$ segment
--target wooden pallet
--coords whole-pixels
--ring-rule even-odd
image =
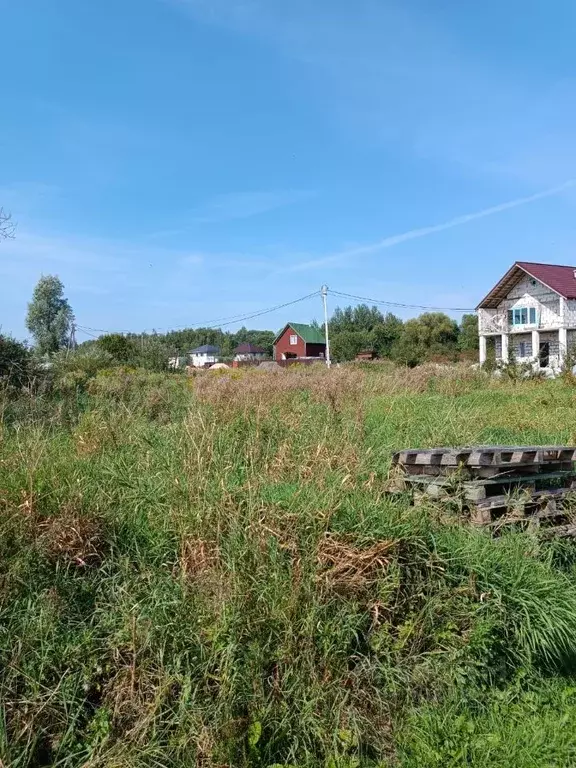
[[[472,524],[489,527],[496,531],[507,525],[527,522],[531,528],[549,527],[558,531],[558,535],[571,536],[574,513],[576,493],[576,447],[562,446],[474,446],[462,448],[443,448],[400,451],[394,454],[390,485],[393,490],[412,490],[415,499],[423,495],[437,500],[457,502],[457,506]]]
[[[475,447],[423,449],[413,450],[406,450],[395,453],[393,457],[393,465],[413,466],[474,467],[502,467],[514,465],[532,465],[536,464],[576,462],[576,448],[569,446],[477,446]]]

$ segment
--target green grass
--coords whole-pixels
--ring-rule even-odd
[[[85,389],[4,402],[0,462],[0,756],[5,766],[319,766],[330,768],[361,766],[570,766],[576,763],[575,699],[576,612],[575,559],[571,543],[544,544],[520,532],[494,539],[441,516],[434,506],[411,507],[406,496],[387,496],[383,488],[393,449],[481,442],[573,442],[575,390],[563,382],[498,383],[460,369],[405,372],[377,369],[205,375],[194,380],[135,371],[110,371],[89,381]]]

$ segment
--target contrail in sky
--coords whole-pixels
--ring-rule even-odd
[[[531,203],[541,199],[553,196],[576,184],[576,179],[569,179],[560,185],[526,197],[519,198],[472,213],[462,215],[440,224],[415,229],[396,235],[390,236],[376,242],[359,246],[315,260],[293,265],[293,271],[309,269],[340,261],[349,258],[369,254],[392,247],[404,242],[420,238],[466,224],[467,223]]]

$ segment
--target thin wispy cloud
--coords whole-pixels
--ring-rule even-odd
[[[276,209],[304,201],[313,197],[314,193],[309,190],[273,190],[269,191],[243,192],[221,195],[192,211],[191,215],[193,220],[198,223],[217,223],[226,220],[248,218]]]
[[[185,217],[185,222],[182,226],[171,229],[162,230],[148,235],[148,239],[153,239],[186,233],[197,225],[221,223],[229,221],[245,219],[264,214],[268,212],[315,198],[316,194],[313,190],[270,190],[222,194],[191,210]]]
[[[575,185],[576,179],[570,179],[559,185],[529,196],[519,198],[471,213],[456,217],[440,224],[414,229],[395,235],[389,236],[378,241],[348,249],[317,259],[298,263],[289,268],[288,271],[302,271],[345,261],[349,259],[375,253],[409,241],[425,237],[457,227],[544,199],[557,195]]]

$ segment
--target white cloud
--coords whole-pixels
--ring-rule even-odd
[[[271,191],[259,191],[224,194],[217,197],[192,211],[191,216],[193,221],[201,223],[214,223],[234,219],[249,218],[276,209],[304,201],[314,197],[314,192],[307,190],[275,190]]]
[[[507,202],[486,208],[480,211],[462,215],[440,224],[413,229],[406,232],[384,238],[375,242],[357,246],[340,252],[317,259],[295,264],[286,271],[302,271],[349,260],[356,257],[370,254],[393,247],[402,243],[437,233],[516,208],[565,192],[576,184],[576,179],[570,179],[562,184],[532,195],[515,199]]]
[[[191,210],[182,225],[174,228],[158,231],[147,235],[147,239],[157,239],[185,233],[198,225],[219,223],[229,221],[254,217],[281,208],[306,201],[315,197],[316,193],[309,190],[273,190],[269,191],[257,191],[222,194]]]

